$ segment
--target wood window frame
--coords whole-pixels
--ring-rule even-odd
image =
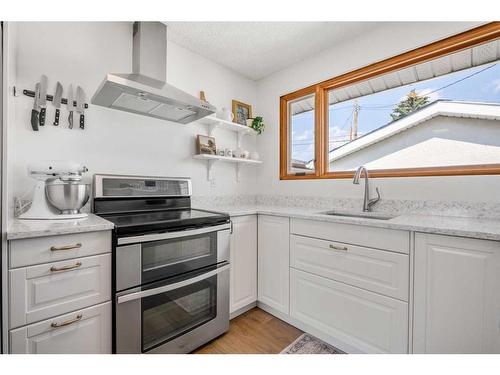
[[[280,97],[280,180],[333,179],[353,178],[354,172],[349,171],[328,172],[328,93],[331,89],[336,89],[434,59],[485,43],[500,38],[500,22],[492,22],[475,28],[381,61],[290,93]],[[315,168],[314,173],[304,174],[289,174],[288,169],[289,139],[288,108],[288,102],[315,93]],[[485,165],[471,165],[432,167],[377,170],[369,173],[371,177],[410,177],[433,176],[482,175],[491,175],[500,174],[500,164],[489,164]]]

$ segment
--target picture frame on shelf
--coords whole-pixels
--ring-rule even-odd
[[[215,139],[216,138],[203,135],[197,135],[196,143],[197,147],[197,153],[200,154],[216,155],[216,144]]]
[[[232,100],[232,111],[234,116],[232,121],[241,125],[247,126],[247,119],[252,118],[252,106],[250,105],[236,100]]]

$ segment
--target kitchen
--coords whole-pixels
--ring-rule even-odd
[[[340,77],[353,85],[367,82],[376,96],[405,85],[427,84],[423,78],[377,88],[377,75],[390,74],[406,66],[387,67],[390,59],[404,59],[419,72],[434,62],[433,89],[480,78],[482,71],[500,61],[500,25],[496,22],[266,22],[261,24],[249,22],[3,22],[2,293],[2,353],[9,354],[185,354],[189,353],[266,354],[366,353],[375,354],[500,354],[500,233],[497,192],[500,182],[495,137],[500,111],[488,101],[441,96],[429,99],[425,106],[376,129],[364,128],[363,115],[369,108],[361,85],[343,95],[336,80]],[[419,138],[428,127],[436,135],[452,123],[468,134],[468,120],[492,141],[472,140],[478,151],[464,153],[473,166],[458,162],[440,174],[435,164],[402,165],[378,168],[367,158],[344,172],[329,168],[352,156],[385,144],[396,149],[403,133]],[[350,102],[359,122],[350,117],[350,143],[326,151],[349,153],[326,159],[320,145],[339,141],[321,136],[321,106],[332,106],[326,116]],[[439,63],[455,53],[472,55],[470,66],[441,71]],[[398,164],[421,146],[412,143],[404,157],[379,159]],[[426,153],[432,154],[433,138],[425,144]],[[303,140],[293,134],[305,128]]]

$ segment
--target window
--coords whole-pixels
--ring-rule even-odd
[[[313,173],[315,168],[315,97],[313,94],[288,102],[288,121],[290,129],[288,162],[289,172],[298,174]]]
[[[483,174],[500,174],[500,38],[500,23],[495,22],[304,89],[281,97],[281,159],[280,178],[285,179],[312,178],[350,178],[358,166],[365,165],[374,177]]]

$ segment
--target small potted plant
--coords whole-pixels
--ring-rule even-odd
[[[260,134],[264,131],[265,125],[261,116],[256,116],[258,117],[247,119],[247,125],[252,128],[259,134]]]

